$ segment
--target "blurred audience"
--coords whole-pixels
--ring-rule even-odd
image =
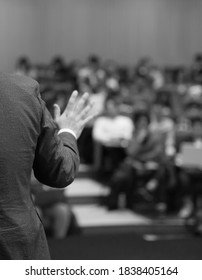
[[[194,145],[199,145],[201,126],[200,119],[202,115],[202,53],[194,54],[191,65],[167,66],[161,67],[155,64],[150,57],[142,57],[134,66],[120,65],[114,60],[103,61],[98,55],[94,54],[87,57],[86,61],[76,60],[67,63],[63,57],[59,55],[53,57],[49,64],[33,64],[27,56],[20,57],[16,63],[15,71],[19,74],[33,76],[40,84],[40,89],[42,97],[45,101],[51,114],[54,103],[58,103],[62,109],[73,89],[77,89],[81,93],[87,91],[91,94],[92,100],[99,115],[83,132],[78,142],[82,163],[89,164],[101,174],[105,171],[109,171],[110,187],[109,208],[118,208],[119,193],[125,193],[127,207],[134,208],[134,194],[139,192],[146,200],[152,199],[159,211],[165,212],[175,200],[180,217],[185,218],[193,211],[193,198],[189,187],[196,176],[190,175],[190,171],[179,165],[179,154],[184,141],[192,141]],[[174,197],[169,198],[170,192]],[[196,196],[200,195],[198,190]],[[69,210],[65,209],[67,215]],[[54,209],[54,214],[58,211]]]

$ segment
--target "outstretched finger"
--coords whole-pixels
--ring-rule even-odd
[[[74,90],[76,91],[73,91],[72,95],[71,95],[69,100],[65,109],[65,112],[71,111],[74,107],[76,103],[76,100],[78,95],[78,91]]]
[[[82,110],[86,103],[89,99],[90,96],[89,95],[87,92],[85,92],[80,99],[77,104],[76,109],[78,112],[78,113]]]
[[[81,120],[85,118],[88,114],[92,108],[93,106],[93,104],[91,103],[89,104],[83,109],[79,115],[79,117]]]
[[[53,119],[56,120],[60,117],[61,113],[61,110],[58,104],[54,104],[53,107]]]

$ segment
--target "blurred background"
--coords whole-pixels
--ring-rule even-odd
[[[98,116],[84,130],[78,141],[81,163],[77,178],[67,189],[53,190],[32,178],[32,191],[36,206],[45,227],[53,259],[201,259],[202,231],[202,56],[201,18],[202,1],[198,0],[67,0],[0,0],[0,34],[1,38],[0,59],[0,70],[30,76],[39,82],[41,94],[51,114],[53,113],[53,104],[57,102],[63,110],[73,90],[77,89],[80,93],[89,92]]]

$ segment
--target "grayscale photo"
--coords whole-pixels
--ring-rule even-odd
[[[0,0],[0,260],[202,260],[202,32],[202,0]],[[148,270],[149,275],[178,275],[178,267],[171,264],[166,268]],[[24,275],[42,275],[43,271],[27,266]],[[119,276],[133,275],[133,271],[124,266],[119,268]],[[145,273],[143,268],[134,273]]]

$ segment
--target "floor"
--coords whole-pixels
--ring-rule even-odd
[[[198,236],[193,235],[185,226],[184,220],[180,219],[175,215],[159,216],[150,215],[150,211],[132,211],[124,208],[124,197],[120,197],[120,209],[113,211],[108,211],[103,202],[109,192],[107,185],[99,182],[92,176],[90,176],[87,167],[81,165],[80,175],[65,191],[73,210],[79,229],[76,234],[72,234],[63,240],[48,239],[51,253],[53,259],[147,259],[202,259],[202,238]]]
[[[63,240],[48,239],[52,259],[59,260],[202,260],[202,239],[191,236],[175,236],[175,238],[154,240],[150,239],[149,241],[142,238],[142,233],[128,232],[115,232],[111,233],[87,234],[70,236]]]

